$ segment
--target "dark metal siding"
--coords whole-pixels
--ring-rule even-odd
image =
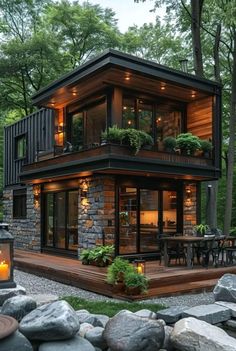
[[[9,126],[4,128],[4,187],[20,183],[19,176],[23,165],[34,162],[36,157],[37,151],[42,150],[46,151],[52,149],[54,144],[54,114],[53,110],[47,109],[42,109]],[[25,135],[27,148],[26,154],[26,158],[17,160],[15,157],[15,139],[21,135]]]

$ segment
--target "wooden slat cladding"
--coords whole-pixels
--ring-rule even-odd
[[[4,186],[11,186],[20,183],[19,174],[21,172],[23,164],[34,163],[37,151],[42,150],[49,150],[53,148],[54,139],[54,112],[51,110],[42,109],[9,126],[4,129],[5,146],[4,155],[4,168],[5,172],[4,177]],[[16,139],[20,136],[25,136],[26,140],[26,157],[21,159],[16,159]]]
[[[212,134],[213,112],[213,100],[212,102],[213,97],[208,97],[189,103],[187,109],[187,131],[190,132],[195,135],[202,139],[208,139],[206,140],[212,139]]]

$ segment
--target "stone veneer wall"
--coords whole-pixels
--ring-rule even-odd
[[[192,235],[192,230],[194,225],[195,227],[196,223],[197,214],[196,195],[196,184],[192,183],[188,183],[184,184],[183,205],[183,229],[184,235]],[[191,197],[188,201],[186,194],[187,196],[186,188],[189,188],[191,191]]]
[[[3,221],[9,224],[9,229],[10,233],[14,236],[15,242],[14,240],[15,248],[26,250],[40,251],[41,244],[40,231],[41,231],[40,224],[40,216],[41,218],[40,209],[40,203],[36,209],[34,203],[33,186],[27,186],[27,219],[13,219],[13,189],[5,189],[3,193]]]
[[[100,244],[109,245],[115,243],[115,179],[111,176],[93,176],[95,177],[80,180],[80,188],[82,187],[82,183],[86,181],[88,185],[87,197],[88,203],[87,205],[82,203],[81,190],[79,196],[79,204],[78,227],[78,238],[79,242],[78,249],[78,255],[80,255],[81,250],[85,248],[90,248]]]

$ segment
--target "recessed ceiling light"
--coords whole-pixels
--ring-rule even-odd
[[[76,90],[75,92],[74,90],[72,93],[73,96],[76,96],[77,94]]]
[[[130,76],[128,74],[126,77],[125,75],[125,80],[128,81],[130,80]]]

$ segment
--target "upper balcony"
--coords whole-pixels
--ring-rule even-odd
[[[24,166],[21,175],[21,181],[34,181],[57,176],[61,177],[89,172],[124,173],[128,171],[132,174],[165,176],[187,179],[217,179],[220,174],[221,130],[220,125],[221,103],[221,88],[217,83],[203,79],[144,60],[109,49],[107,52],[73,71],[34,95],[33,101],[36,105],[52,109],[56,112],[54,122],[54,150],[45,150],[39,154],[36,162]],[[116,125],[121,128],[132,128],[144,131],[152,137],[154,143],[151,150],[140,150],[138,154],[134,156],[126,145],[103,145],[100,134],[109,127]],[[175,153],[166,152],[163,143],[167,137],[175,138],[181,133],[191,133],[203,140],[211,141],[213,148],[210,154],[207,158],[200,154],[189,156],[181,155],[177,149]]]

